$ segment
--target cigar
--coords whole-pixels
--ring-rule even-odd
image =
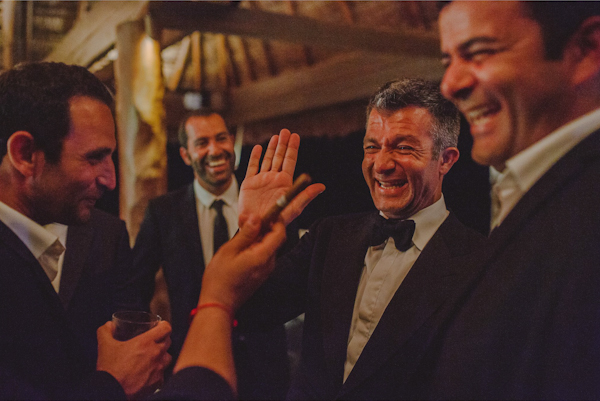
[[[312,180],[309,174],[303,173],[296,179],[288,192],[280,197],[274,205],[267,211],[262,220],[261,231],[263,234],[269,230],[272,223],[273,223],[278,219],[281,212],[291,201],[307,187],[311,184]]]

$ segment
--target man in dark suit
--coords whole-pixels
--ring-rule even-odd
[[[443,8],[440,15],[441,44],[446,71],[441,86],[444,95],[458,106],[471,125],[474,161],[494,167],[500,174],[492,190],[495,203],[492,232],[474,279],[465,284],[465,294],[456,305],[448,326],[429,356],[431,383],[425,397],[471,399],[600,399],[600,296],[600,131],[600,8],[598,2],[453,2]]]
[[[364,147],[363,173],[378,212],[332,217],[316,223],[289,254],[278,260],[274,276],[243,309],[242,317],[264,314],[260,324],[277,319],[284,321],[305,311],[305,320],[299,377],[288,396],[294,399],[386,399],[406,397],[404,387],[413,378],[420,356],[441,320],[438,312],[469,272],[464,265],[465,258],[483,241],[481,236],[461,224],[446,208],[442,193],[442,180],[459,156],[456,146],[459,130],[458,110],[442,97],[436,83],[413,79],[407,79],[387,83],[370,100]],[[274,197],[268,187],[286,173],[290,184],[298,138],[283,130],[279,138],[281,149],[270,146],[258,174],[258,152],[253,152],[240,197],[241,215],[259,210],[261,205],[270,203],[260,196]],[[282,217],[287,221],[293,216],[286,214]]]
[[[148,307],[154,291],[154,277],[157,270],[162,266],[168,290],[171,309],[171,321],[173,328],[173,341],[170,352],[176,360],[190,325],[190,313],[197,305],[204,269],[218,247],[219,227],[225,226],[224,240],[228,240],[238,230],[238,185],[234,175],[234,137],[229,132],[222,117],[210,109],[201,109],[190,114],[184,121],[179,132],[180,154],[185,163],[193,168],[195,180],[192,184],[150,201],[134,247],[134,276],[131,281],[141,290],[144,304]],[[280,399],[285,396],[289,382],[289,366],[284,328],[282,324],[272,330],[247,333],[239,326],[234,334],[234,348],[239,384],[239,396],[243,399]],[[220,201],[222,214],[213,206]],[[224,224],[218,224],[220,219],[224,219]]]
[[[149,393],[161,383],[163,370],[170,360],[168,353],[170,327],[167,322],[130,341],[122,342],[111,339],[100,348],[97,363],[90,367],[78,338],[52,283],[58,272],[58,260],[65,249],[58,236],[43,227],[54,221],[66,225],[84,224],[90,220],[95,202],[105,191],[114,188],[116,179],[111,155],[116,145],[112,112],[112,96],[101,82],[84,68],[56,63],[34,63],[3,72],[0,77],[0,312],[4,323],[0,327],[0,376],[4,379],[0,388],[0,398],[65,398],[88,399],[137,397]]]
[[[132,310],[141,308],[133,297],[133,291],[126,287],[126,279],[132,264],[128,233],[124,222],[118,218],[100,210],[92,209],[89,222],[79,225],[63,226],[66,231],[64,259],[59,279],[58,295],[75,332],[83,346],[90,363],[94,368],[97,360],[97,347],[96,330],[111,318],[113,313],[118,310]]]

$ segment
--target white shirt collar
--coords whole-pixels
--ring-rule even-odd
[[[31,252],[37,260],[58,238],[58,234],[57,236],[26,216],[15,210],[2,202],[0,202],[0,220],[15,233]]]
[[[197,180],[194,180],[193,186],[196,199],[206,207],[209,208],[216,199],[222,199],[227,205],[232,206],[237,203],[238,195],[238,184],[235,176],[232,175],[232,181],[230,185],[227,189],[222,195],[216,196],[205,189],[199,184]]]
[[[490,169],[495,191],[500,197],[500,205],[495,217],[493,212],[492,217],[499,224],[508,214],[520,199],[555,163],[584,139],[600,127],[600,108],[599,108],[563,126],[506,161],[506,167],[503,172],[498,173]],[[503,200],[502,192],[507,194]]]
[[[413,237],[413,243],[421,252],[432,237],[449,214],[445,204],[443,193],[439,200],[435,202],[431,205],[419,211],[407,219],[415,221],[415,231]],[[380,211],[380,215],[385,216]]]

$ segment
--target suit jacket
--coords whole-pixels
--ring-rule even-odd
[[[589,136],[557,162],[522,198],[499,227],[491,233],[484,257],[479,264],[480,272],[465,289],[465,295],[456,307],[448,328],[431,354],[432,381],[427,396],[436,398],[503,399],[600,399],[600,251],[600,130]]]
[[[0,222],[0,314],[2,321],[0,328],[0,376],[3,380],[0,390],[0,399],[28,398],[73,399],[125,399],[125,395],[120,385],[112,376],[105,372],[96,372],[90,369],[77,335],[73,330],[59,298],[39,263],[28,249],[8,227]]]
[[[118,218],[99,210],[93,209],[90,220],[86,224],[69,226],[67,235],[66,248],[59,290],[59,297],[74,331],[83,345],[90,364],[90,368],[95,368],[97,357],[97,346],[96,329],[111,319],[113,313],[118,310],[125,310],[137,308],[131,293],[125,284],[132,263],[128,232],[124,222]]]
[[[150,201],[134,247],[134,274],[131,281],[138,287],[145,305],[149,305],[154,291],[154,279],[156,271],[162,266],[171,304],[172,344],[170,352],[175,360],[179,354],[189,327],[189,315],[191,310],[197,306],[204,269],[204,264],[193,185],[190,185],[157,198]],[[237,327],[233,340],[234,356],[237,370],[240,398],[280,398],[284,396],[289,383],[289,370],[284,325],[280,325],[267,332],[263,330],[251,333],[243,333],[243,327]]]
[[[470,274],[462,262],[484,239],[481,235],[463,225],[451,213],[428,243],[393,297],[347,380],[343,384],[343,375],[349,334],[355,298],[377,212],[325,218],[313,226],[292,252],[279,260],[274,274],[242,310],[244,318],[254,318],[258,311],[268,309],[265,315],[271,319],[285,321],[305,311],[302,353],[298,381],[293,385],[288,397],[294,399],[378,399],[411,398],[404,388],[412,379],[422,353],[427,347],[441,318],[438,312],[465,276]]]

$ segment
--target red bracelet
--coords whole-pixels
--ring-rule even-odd
[[[190,324],[197,312],[202,309],[212,307],[216,307],[221,309],[227,312],[233,322],[233,327],[237,327],[238,323],[236,319],[233,318],[233,312],[231,308],[223,304],[215,302],[211,303],[206,303],[198,305],[197,307],[191,310],[189,318],[190,318]]]

